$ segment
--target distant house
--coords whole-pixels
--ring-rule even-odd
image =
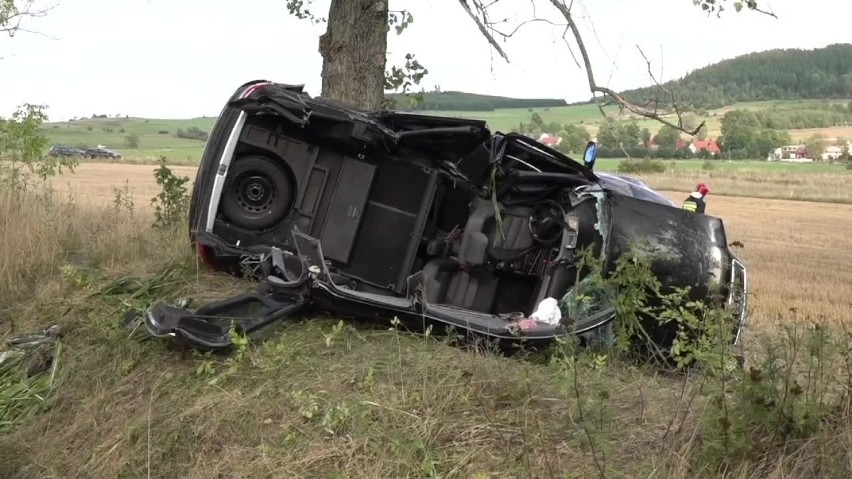
[[[807,152],[804,145],[785,145],[781,147],[781,159],[799,159],[808,157]]]
[[[554,135],[546,134],[548,133],[543,133],[540,137],[538,141],[543,144],[552,148],[558,146],[562,142],[562,138]]]
[[[774,149],[767,157],[767,161],[777,161],[799,163],[808,163],[813,162],[813,159],[809,158],[803,145],[787,145]]]
[[[709,153],[715,156],[722,152],[718,144],[715,140],[695,140],[689,144],[688,149],[694,154],[696,154],[703,150],[705,150]]]
[[[675,145],[675,149],[678,150],[682,150],[688,147],[689,146],[689,142],[688,141],[681,138],[678,138]]]
[[[652,141],[654,140],[650,140],[645,142],[645,146],[647,150],[651,151],[655,151],[659,149],[659,145],[658,145]]]
[[[840,159],[843,155],[843,149],[839,146],[834,145],[830,146],[827,146],[821,156],[822,161],[832,161]]]

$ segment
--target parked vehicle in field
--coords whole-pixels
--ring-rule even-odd
[[[229,347],[232,323],[239,332],[248,332],[301,311],[323,310],[342,315],[445,326],[502,340],[549,341],[561,335],[576,334],[585,342],[599,337],[616,320],[616,305],[603,302],[576,315],[564,309],[564,299],[574,293],[587,274],[579,263],[579,251],[591,249],[601,256],[606,271],[612,271],[618,258],[638,239],[669,253],[654,263],[654,272],[667,287],[691,287],[690,298],[703,301],[715,295],[727,298],[736,339],[745,320],[747,284],[745,267],[728,247],[722,219],[686,212],[636,179],[593,172],[598,145],[589,143],[582,164],[522,134],[490,132],[483,121],[391,112],[360,112],[323,98],[311,98],[302,87],[255,80],[240,87],[227,102],[207,141],[192,193],[189,236],[204,262],[219,269],[254,268],[267,278],[262,290],[191,310],[159,303],[145,313],[146,330],[154,336],[176,338],[209,348]],[[676,328],[645,316],[646,327],[659,344],[671,344]]]
[[[122,155],[119,153],[109,149],[102,146],[86,149],[83,156],[94,159],[95,158],[100,158],[121,159]]]
[[[48,155],[52,157],[73,157],[84,156],[85,152],[79,148],[68,146],[58,145],[54,145],[48,150]]]

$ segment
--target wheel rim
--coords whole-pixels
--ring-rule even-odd
[[[242,176],[235,181],[235,201],[242,211],[251,216],[257,216],[265,213],[270,210],[278,194],[273,183],[267,176],[259,174],[247,174]]]

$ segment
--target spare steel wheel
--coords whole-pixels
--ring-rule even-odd
[[[251,155],[240,158],[234,162],[228,175],[221,201],[221,212],[230,223],[243,228],[257,230],[268,228],[283,220],[289,213],[293,206],[295,191],[291,176],[282,161],[258,155]]]

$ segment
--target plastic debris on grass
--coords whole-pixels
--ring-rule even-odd
[[[0,434],[7,433],[22,423],[47,410],[53,404],[56,377],[61,349],[60,330],[56,324],[46,329],[34,334],[7,340],[0,349]]]

